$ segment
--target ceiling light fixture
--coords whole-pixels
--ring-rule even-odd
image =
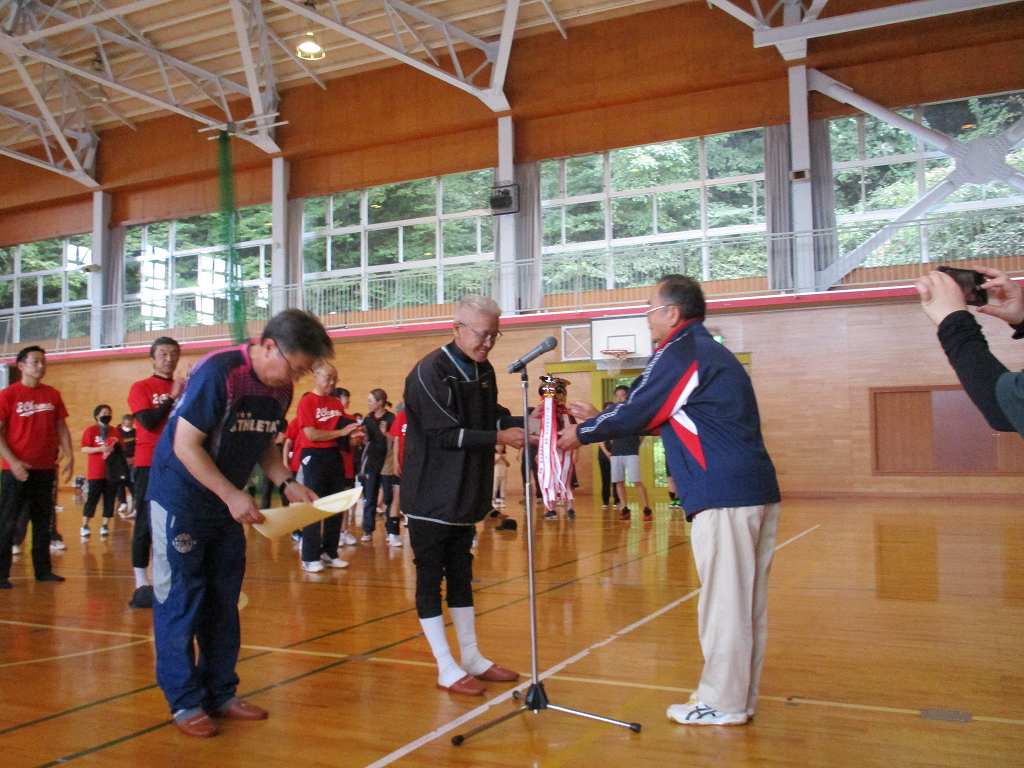
[[[323,59],[326,54],[324,49],[319,43],[311,22],[309,27],[303,36],[296,49],[296,53],[299,58],[308,61],[315,61]],[[305,6],[311,10],[315,11],[315,0],[306,0]]]

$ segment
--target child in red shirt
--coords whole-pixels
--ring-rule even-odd
[[[83,539],[88,539],[91,534],[89,523],[94,516],[97,503],[102,495],[103,501],[103,521],[100,531],[102,537],[109,536],[109,521],[113,515],[115,499],[119,480],[113,477],[108,478],[108,459],[121,449],[117,429],[110,426],[113,411],[109,405],[101,404],[94,409],[95,424],[86,428],[82,434],[81,449],[88,457],[87,475],[88,490],[83,512],[83,518],[80,534]]]

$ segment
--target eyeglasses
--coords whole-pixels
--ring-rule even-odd
[[[648,316],[654,312],[671,306],[678,306],[673,304],[663,304],[657,306],[651,307],[644,312],[645,315]]]
[[[284,361],[288,367],[291,375],[293,379],[300,379],[311,372],[311,368],[298,369],[294,367],[289,359],[285,355],[279,345],[278,347],[275,341],[275,348],[277,352]]]
[[[455,324],[459,327],[465,328],[471,332],[481,343],[485,343],[490,342],[492,345],[497,343],[502,338],[503,334],[500,330],[493,333],[480,332],[468,325],[460,322]]]

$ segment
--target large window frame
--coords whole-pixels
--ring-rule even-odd
[[[55,338],[86,337],[90,336],[91,318],[88,309],[92,303],[89,275],[83,268],[92,264],[91,232],[62,237],[50,238],[0,248],[0,323],[8,322],[9,330],[5,334],[12,342],[35,341]],[[56,249],[60,249],[59,264],[34,268],[27,264],[30,249],[48,249],[55,255]]]
[[[182,317],[188,317],[188,324],[213,325],[226,322],[226,311],[218,302],[227,302],[228,279],[226,254],[228,249],[223,244],[178,248],[179,230],[202,219],[215,231],[220,213],[211,213],[187,218],[132,225],[126,228],[124,251],[125,302],[139,302],[138,323],[143,331],[180,327]],[[239,256],[240,286],[248,304],[260,310],[269,310],[270,303],[272,239],[270,229],[270,205],[249,206],[240,211],[240,216],[262,211],[267,217],[265,236],[238,240],[233,247]],[[251,266],[254,255],[257,273],[256,277],[245,277],[245,270]],[[185,261],[195,259],[195,270],[186,270]],[[189,271],[195,271],[194,281],[182,278]],[[131,275],[137,269],[137,277]]]
[[[363,312],[387,303],[371,289],[371,283],[383,287],[393,276],[395,284],[403,281],[426,280],[425,271],[432,270],[434,303],[442,304],[452,299],[445,283],[453,277],[449,269],[494,263],[495,259],[495,226],[485,197],[494,184],[494,169],[484,168],[459,173],[435,176],[361,189],[340,191],[330,195],[303,199],[302,237],[303,280],[307,287],[316,290],[318,282],[349,283],[348,297],[358,284],[358,305]],[[418,185],[431,185],[432,212],[422,215],[373,222],[373,209],[385,200],[389,190],[412,189]],[[460,177],[478,185],[479,203],[476,207],[452,206],[446,203],[447,186]],[[449,256],[446,252],[446,227],[469,222],[475,247],[472,252]],[[395,261],[372,264],[375,252],[374,240],[388,238],[394,232]],[[354,245],[358,237],[358,264],[351,263],[355,248],[349,250],[349,263],[344,266],[335,266],[335,246],[345,237]],[[358,209],[358,222],[336,222],[336,212],[343,208],[352,211]],[[432,251],[423,250],[424,240],[416,241],[416,233],[432,227]],[[307,269],[313,259],[323,264],[323,269]],[[417,248],[428,257],[412,258]],[[420,294],[430,290],[424,283],[418,287]],[[382,250],[386,250],[389,243],[381,242]]]
[[[553,165],[557,163],[558,195],[541,198],[541,211],[544,218],[541,253],[546,256],[603,250],[611,254],[606,263],[606,289],[616,288],[614,257],[618,249],[687,242],[700,243],[702,280],[712,279],[711,242],[730,237],[759,235],[767,232],[765,206],[764,129],[759,127],[727,133],[677,139],[672,141],[614,149],[603,152],[541,161],[542,189]],[[613,154],[623,152],[693,142],[697,151],[696,177],[674,183],[646,186],[615,188],[613,176]],[[762,144],[760,172],[722,175],[709,173],[708,142],[747,133]],[[716,190],[738,185],[750,185],[753,222],[715,226],[711,214],[711,198]],[[660,231],[659,202],[664,195],[697,192],[700,215],[693,227]],[[650,199],[651,233],[637,236],[617,236],[615,232],[615,204],[644,198]],[[578,242],[567,242],[566,220],[569,207],[599,203],[603,219],[603,231],[600,237]],[[568,194],[568,164],[599,157],[602,167],[602,190],[585,194]],[[559,243],[549,243],[549,225],[558,210],[561,220]]]

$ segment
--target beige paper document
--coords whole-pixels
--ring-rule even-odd
[[[274,539],[335,514],[345,511],[358,501],[362,493],[362,487],[358,485],[351,489],[323,497],[311,503],[292,504],[286,507],[278,507],[261,510],[266,519],[263,523],[255,524],[251,526],[267,538]]]

